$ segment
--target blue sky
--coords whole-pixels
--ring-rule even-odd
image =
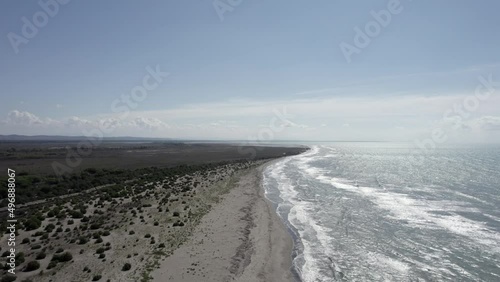
[[[464,103],[480,83],[479,76],[492,75],[494,81],[500,81],[500,49],[498,1],[372,1],[229,1],[70,1],[66,4],[41,0],[55,11],[30,39],[23,34],[23,16],[34,25],[34,15],[45,13],[39,1],[0,1],[0,77],[2,102],[0,106],[0,133],[82,135],[102,121],[113,127],[105,135],[225,139],[252,139],[270,128],[274,139],[353,140],[412,140],[429,136],[434,128],[446,128],[451,140],[500,142],[500,93],[494,92],[466,114],[444,115],[448,109]],[[170,73],[124,116],[113,110],[113,102],[143,83],[148,67]],[[366,33],[366,26],[375,20],[372,13],[388,12],[392,18],[371,37],[368,46],[357,48],[355,43],[356,27]],[[340,47],[343,42],[359,49],[348,60]],[[284,108],[288,117],[279,119],[279,130],[269,125]],[[25,38],[25,43],[13,43],[13,35]],[[390,5],[398,6],[398,13],[391,13]]]

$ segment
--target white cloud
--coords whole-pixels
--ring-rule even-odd
[[[152,130],[156,130],[169,127],[167,124],[156,118],[138,117],[137,116],[130,124],[136,127],[143,129]]]
[[[92,122],[88,120],[84,119],[74,116],[72,116],[66,120],[65,124],[70,127],[77,127],[79,128],[92,125]]]
[[[292,127],[305,129],[310,127],[309,126],[304,124],[300,124],[293,122],[289,120],[288,120],[284,122],[283,121],[283,125],[286,127]]]
[[[14,111],[9,112],[7,116],[6,123],[10,124],[19,125],[40,125],[44,123],[39,117],[31,113],[24,111],[12,110]]]
[[[111,118],[101,118],[95,121],[94,121],[97,125],[107,129],[110,130],[115,130],[117,129],[125,126],[125,122],[124,124],[121,119],[113,117],[109,117]]]
[[[264,101],[251,101],[245,100],[187,105],[170,109],[150,111],[132,111],[125,119],[121,119],[119,113],[107,113],[95,116],[79,117],[72,117],[56,120],[41,118],[29,112],[11,111],[2,124],[26,124],[35,127],[43,128],[43,134],[82,135],[85,129],[96,128],[103,124],[112,129],[108,136],[130,136],[217,139],[245,139],[249,136],[256,136],[262,128],[269,128],[271,124],[278,127],[286,127],[281,131],[272,133],[275,139],[294,139],[377,140],[386,140],[409,141],[421,136],[428,136],[434,127],[440,127],[450,131],[461,129],[475,129],[475,133],[484,134],[488,139],[497,138],[500,142],[500,136],[488,133],[500,129],[498,104],[500,103],[500,97],[492,95],[487,102],[482,102],[479,108],[470,114],[470,118],[460,120],[460,127],[456,127],[458,118],[455,114],[451,118],[443,119],[443,114],[455,105],[462,104],[467,95],[447,95],[427,97],[418,96],[353,97]],[[20,127],[11,127],[0,125],[0,130],[7,133],[32,134],[29,127],[25,131]],[[281,112],[285,119],[277,119],[276,111]],[[461,135],[473,136],[465,130]],[[349,127],[356,124],[356,132]],[[334,123],[341,126],[331,127]]]
[[[500,116],[484,116],[482,117],[477,119],[473,121],[473,124],[477,125],[480,129],[491,131],[495,131],[500,130]]]

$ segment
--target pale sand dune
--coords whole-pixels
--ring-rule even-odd
[[[246,282],[257,281],[293,281],[291,271],[291,262],[292,240],[285,227],[268,201],[264,198],[263,190],[260,185],[262,166],[255,169],[251,169],[239,179],[238,183],[202,220],[186,243],[179,248],[170,256],[160,263],[160,268],[155,270],[151,273],[155,281],[207,281],[242,281]]]

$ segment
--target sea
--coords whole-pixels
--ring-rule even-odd
[[[500,145],[453,145],[434,148],[418,149],[407,143],[364,142],[360,143],[338,143],[314,144],[303,154],[281,159],[266,167],[263,174],[263,184],[267,198],[272,201],[294,238],[293,268],[298,280],[306,282],[329,281],[500,281]]]

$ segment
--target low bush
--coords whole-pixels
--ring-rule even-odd
[[[57,262],[56,261],[53,261],[49,262],[49,263],[47,267],[47,269],[51,269],[55,267],[57,264]]]
[[[9,273],[10,274],[6,274],[5,277],[4,275],[0,281],[3,282],[12,282],[16,280],[17,278],[16,276]]]
[[[71,253],[67,252],[60,254],[54,254],[51,260],[51,261],[56,262],[64,262],[71,261],[73,258]]]
[[[46,257],[46,253],[42,252],[41,252],[37,254],[35,258],[35,259],[40,260],[45,258]]]
[[[122,271],[127,271],[131,269],[131,264],[129,263],[125,263],[122,268]]]
[[[40,268],[40,263],[37,261],[30,261],[26,266],[24,270],[26,272],[28,272],[36,270]]]

